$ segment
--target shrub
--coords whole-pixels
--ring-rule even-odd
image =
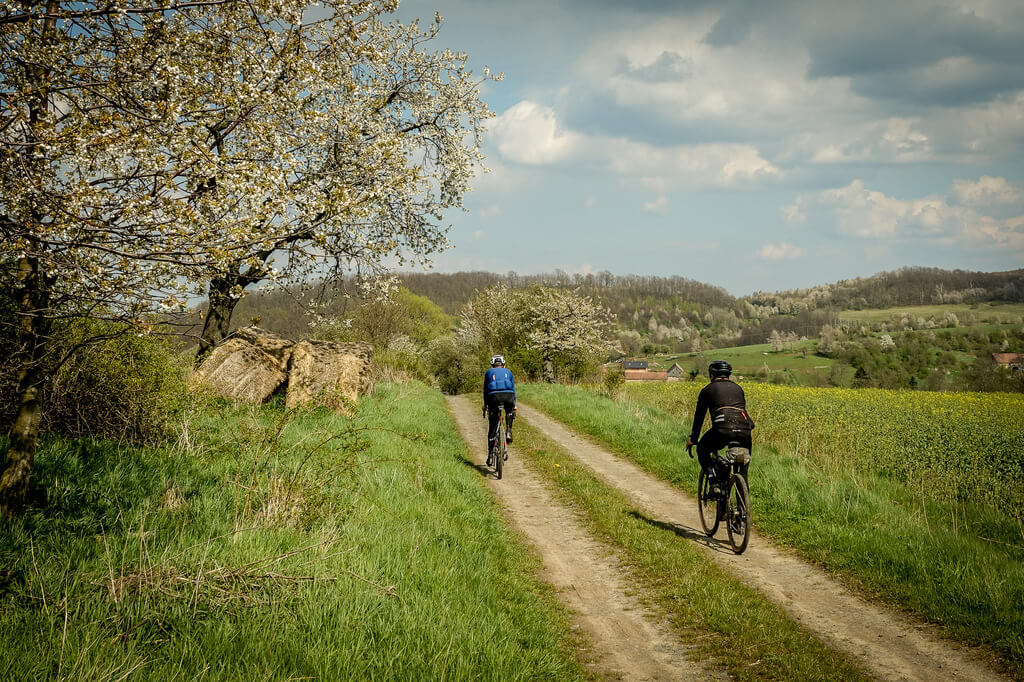
[[[375,356],[374,367],[379,380],[417,380],[430,384],[430,372],[423,360],[421,352],[411,342],[406,344],[398,343],[393,343]]]
[[[608,369],[604,376],[602,383],[602,392],[608,397],[614,399],[620,392],[625,383],[624,372],[620,366],[616,366]]]
[[[435,339],[429,343],[424,359],[426,366],[433,375],[441,391],[448,394],[456,394],[482,387],[482,378],[484,371],[484,364],[473,352],[462,345],[452,336],[443,336]]]
[[[173,352],[166,342],[150,336],[140,336],[127,328],[91,321],[80,321],[56,328],[50,357],[50,379],[44,391],[42,431],[134,442],[153,442],[166,436],[184,405],[187,361]],[[13,421],[16,385],[5,370],[6,378],[0,386],[0,399],[3,403],[0,426],[6,431]],[[56,367],[58,359],[67,356],[66,361]]]

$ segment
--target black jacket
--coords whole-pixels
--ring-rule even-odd
[[[698,441],[706,414],[710,413],[713,428],[730,430],[743,429],[750,430],[755,426],[746,411],[745,396],[743,390],[739,385],[728,379],[715,379],[702,389],[698,397],[690,438],[694,442]]]

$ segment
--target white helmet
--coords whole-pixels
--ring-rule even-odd
[[[505,365],[505,358],[501,355],[494,355],[491,360],[492,367],[499,364],[503,366]]]

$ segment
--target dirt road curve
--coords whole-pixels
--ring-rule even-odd
[[[734,555],[723,540],[708,540],[700,529],[695,501],[675,488],[571,432],[562,424],[520,402],[517,413],[614,486],[628,494],[640,508],[654,520],[673,525],[707,547],[709,553],[741,579],[758,589],[783,607],[798,621],[830,645],[851,654],[882,679],[905,680],[993,680],[1001,678],[964,648],[933,636],[920,624],[878,605],[872,604],[851,593],[821,570],[774,548],[756,534],[752,535],[749,549],[741,556]]]
[[[528,469],[523,461],[512,458],[502,481],[488,479],[512,520],[540,552],[545,568],[545,579],[557,588],[563,600],[577,615],[576,622],[587,634],[593,644],[593,672],[610,679],[633,680],[690,680],[711,678],[710,673],[687,659],[687,650],[634,599],[627,595],[628,579],[600,545],[589,537],[568,509],[558,503],[547,493],[539,478]],[[471,449],[474,463],[486,474],[486,422],[480,417],[479,404],[463,396],[448,399],[462,436]]]

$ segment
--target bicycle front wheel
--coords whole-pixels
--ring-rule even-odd
[[[720,516],[718,511],[719,501],[718,497],[711,492],[711,486],[709,480],[702,469],[699,475],[698,484],[698,502],[700,519],[702,527],[707,536],[712,537],[716,532],[719,525]]]
[[[740,554],[747,548],[750,534],[750,514],[748,486],[743,476],[739,474],[735,474],[732,479],[729,492],[727,516],[727,531],[730,544],[735,554]]]

